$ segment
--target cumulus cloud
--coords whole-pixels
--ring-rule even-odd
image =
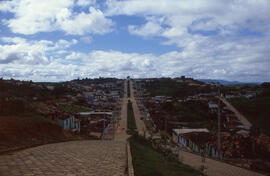
[[[84,36],[80,38],[81,41],[87,44],[90,44],[92,42],[92,38],[89,36]]]
[[[240,81],[269,81],[270,75],[270,66],[268,57],[270,53],[270,48],[263,48],[259,46],[254,47],[246,44],[244,41],[235,48],[235,43],[229,42],[220,46],[212,52],[210,48],[204,48],[200,51],[190,49],[182,52],[178,51],[173,51],[159,55],[149,54],[127,53],[119,51],[109,51],[97,50],[86,53],[72,51],[62,59],[52,59],[46,64],[33,67],[24,63],[17,65],[13,63],[6,65],[0,64],[0,76],[14,73],[17,78],[30,79],[38,81],[41,80],[51,81],[68,80],[80,77],[115,77],[124,78],[128,75],[135,77],[175,77],[183,75],[191,76],[197,78],[207,78],[220,79],[235,80],[235,78]],[[219,55],[214,55],[214,52],[219,52]],[[228,57],[233,59],[226,59]],[[253,42],[256,43],[255,39]]]
[[[22,1],[10,2],[9,1],[1,2],[2,8],[1,6],[0,11],[9,12],[14,13],[14,18],[8,19],[2,21],[10,28],[13,33],[18,33],[27,35],[34,34],[40,32],[47,32],[59,30],[66,32],[67,34],[82,35],[86,33],[98,34],[102,34],[107,33],[112,31],[113,23],[110,19],[106,18],[103,13],[99,10],[92,7],[89,8],[89,13],[85,13],[84,11],[78,12],[73,11],[74,4],[74,0],[60,0],[62,1],[48,0],[44,1],[40,0],[31,1],[31,0]],[[91,5],[96,1],[85,1],[79,0],[77,5]]]
[[[136,77],[161,77],[186,75],[198,78],[207,78],[246,81],[270,81],[270,62],[269,58],[270,52],[270,0],[230,0],[226,1],[214,0],[207,1],[203,0],[155,0],[129,0],[125,1],[119,0],[110,0],[106,1],[102,11],[97,8],[95,1],[88,1],[80,0],[74,1],[64,0],[60,2],[52,1],[45,2],[53,7],[47,11],[44,4],[36,1],[16,1],[1,3],[0,10],[13,13],[14,17],[5,21],[12,32],[24,34],[34,34],[40,32],[61,30],[70,35],[82,35],[77,39],[83,43],[91,43],[91,34],[103,34],[113,31],[114,22],[108,17],[122,15],[135,15],[145,19],[145,24],[140,25],[129,23],[127,29],[130,34],[144,37],[150,40],[154,36],[163,37],[161,45],[175,45],[180,49],[159,55],[152,54],[128,53],[121,51],[108,51],[101,50],[87,51],[66,50],[79,42],[75,40],[59,40],[55,42],[46,40],[32,41],[16,37],[0,39],[5,43],[0,46],[0,77],[13,77],[19,79],[26,79],[51,81],[68,80],[80,77],[95,77],[104,76],[124,78],[129,75]],[[74,5],[86,11],[74,12]],[[247,34],[239,34],[243,29]]]
[[[131,0],[125,1],[115,0],[111,0],[106,2],[108,7],[105,13],[112,16],[123,15],[133,15],[145,18],[147,22],[140,26],[129,25],[129,32],[134,35],[139,35],[144,37],[151,36],[158,36],[166,38],[161,44],[168,45],[175,45],[181,48],[181,52],[166,53],[160,56],[158,60],[164,60],[163,67],[160,71],[160,75],[171,75],[184,74],[197,77],[231,79],[235,78],[245,80],[255,80],[261,78],[268,78],[264,75],[270,75],[266,68],[269,68],[270,62],[267,58],[269,46],[270,32],[270,1],[266,0],[252,1],[254,0],[230,0],[225,2],[217,0],[203,1],[205,0],[183,0],[179,1],[169,0],[165,1],[159,0],[155,1],[147,0],[142,1],[138,0]],[[248,31],[245,36],[239,35],[239,31]],[[259,37],[254,37],[255,34],[259,34]],[[163,19],[156,22],[158,18]]]
[[[48,64],[49,60],[46,55],[50,52],[55,52],[59,50],[68,48],[72,45],[76,44],[78,40],[65,41],[67,40],[60,40],[54,43],[54,42],[46,40],[34,41],[30,40],[30,41],[23,38],[15,37],[14,38],[10,37],[4,37],[0,39],[6,44],[0,45],[0,64],[7,64],[11,63],[22,64],[28,64],[32,65],[43,64]]]
[[[11,11],[13,10],[16,5],[17,2],[18,4],[18,0],[15,0],[11,1],[0,1],[0,11],[6,12]]]
[[[66,8],[61,10],[57,15],[57,23],[59,24],[60,28],[67,32],[68,34],[81,35],[86,34],[84,33],[101,34],[107,33],[112,31],[112,28],[113,24],[112,20],[106,18],[100,10],[96,10],[95,8],[91,7],[89,9],[89,13],[86,13],[82,12],[74,16],[71,16],[72,13]]]
[[[82,6],[86,6],[93,5],[91,6],[96,5],[96,0],[78,0],[77,3],[77,5]]]
[[[162,26],[161,28],[160,24],[153,22],[149,21],[151,22],[148,22],[142,26],[136,26],[132,25],[128,26],[128,29],[131,34],[133,34],[146,37],[149,36],[155,36],[160,34],[162,30]]]
[[[55,0],[41,1],[32,1],[26,0],[28,1],[18,1],[14,7],[9,11],[13,13],[14,13],[15,18],[10,19],[6,22],[8,26],[14,33],[29,34],[34,34],[38,32],[45,32],[52,31],[56,29],[54,23],[55,19],[55,15],[62,9],[67,7],[71,7],[73,4],[73,2],[69,0],[53,1]]]
[[[219,27],[218,23],[215,20],[211,19],[202,19],[192,22],[192,23],[190,27],[193,31],[214,31],[218,29]]]
[[[137,73],[146,74],[147,71],[150,71],[149,68],[152,69],[154,66],[151,61],[153,59],[153,55],[151,54],[145,54],[141,55],[137,53],[125,53],[117,51],[104,51],[98,50],[90,53],[89,52],[89,56],[87,60],[85,60],[86,62],[89,60],[89,65],[97,70],[97,71],[106,70],[106,72],[112,72],[112,73],[121,75],[129,73]]]
[[[85,58],[88,56],[86,54],[78,52],[73,52],[75,51],[71,52],[70,54],[66,55],[65,59],[68,60],[76,60],[77,61]]]
[[[106,2],[107,6],[106,15],[133,15],[145,17],[147,23],[141,26],[130,26],[129,30],[131,34],[146,36],[148,35],[152,36],[153,34],[165,37],[169,40],[172,40],[175,35],[184,37],[188,37],[188,29],[204,31],[219,30],[220,34],[229,34],[243,28],[259,32],[270,34],[270,2],[267,0],[252,1],[254,0],[241,0],[237,1],[233,0],[226,1],[212,0],[207,1],[201,0],[181,0],[177,1],[173,0],[165,0],[167,1],[159,0],[155,1],[149,0],[139,1],[141,0],[129,0],[125,1],[115,0],[111,0]],[[155,20],[151,20],[149,17],[160,17],[164,19],[159,26],[155,25]],[[162,26],[166,26],[165,32],[158,27]],[[169,30],[171,34],[167,35]]]

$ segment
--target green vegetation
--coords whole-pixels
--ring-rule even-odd
[[[175,106],[176,112],[178,119],[178,121],[185,122],[187,122],[186,126],[190,127],[191,128],[207,128],[210,130],[215,130],[216,128],[217,120],[217,116],[214,114],[210,113],[207,103],[200,101],[189,101],[187,102],[177,103]],[[194,106],[195,108],[197,110],[194,110]]]
[[[17,97],[28,99],[30,99],[33,97],[38,97],[39,99],[43,99],[49,96],[49,90],[36,88],[35,87],[31,87],[31,83],[29,82],[25,82],[24,84],[20,85],[14,85],[6,82],[0,79],[0,89],[1,95],[0,93],[0,98],[6,99],[7,98],[14,97],[18,98]]]
[[[136,128],[136,124],[133,110],[131,102],[129,100],[127,107],[127,115],[128,125],[129,131],[128,129],[127,133],[133,136],[129,140],[131,148],[135,176],[178,176],[180,175],[185,176],[198,176],[203,174],[199,171],[195,170],[190,167],[179,162],[175,156],[171,153],[165,157],[164,154],[153,149],[151,143],[141,136],[138,136],[138,134],[135,130]]]
[[[0,115],[21,115],[25,113],[33,111],[33,108],[32,108],[30,103],[24,98],[19,98],[11,97],[9,98],[0,98]]]
[[[136,123],[133,110],[131,101],[129,101],[127,107],[127,121],[128,129],[131,130],[132,133],[136,128]]]
[[[120,79],[114,78],[106,78],[100,77],[98,78],[93,78],[95,79],[88,78],[78,79],[80,78],[71,81],[71,82],[75,82],[81,84],[89,85],[90,84],[101,84],[111,82],[115,82],[119,80]]]
[[[6,81],[0,78],[0,115],[22,115],[25,113],[35,113],[35,109],[33,103],[33,99],[40,101],[45,101],[45,100],[57,98],[68,94],[73,96],[74,92],[74,91],[64,86],[64,84],[58,83],[42,83],[38,85],[30,81],[27,81],[19,82],[20,84],[11,83]],[[46,88],[45,89],[46,85],[54,85],[55,89],[51,91]],[[15,82],[15,80],[12,81]]]
[[[130,97],[130,81],[128,79],[127,84],[127,96]]]
[[[76,92],[73,90],[69,88],[68,88],[63,84],[58,84],[60,85],[56,86],[55,87],[50,93],[53,98],[57,98],[61,97],[65,95],[76,95]]]
[[[73,113],[84,112],[91,111],[91,109],[86,107],[74,105],[64,104],[60,104],[58,108],[59,108],[59,110],[69,113]]]
[[[176,121],[181,122],[185,124],[185,126],[192,128],[207,128],[207,129],[215,131],[216,129],[217,120],[217,116],[209,111],[208,104],[202,101],[186,101],[188,102],[183,102],[173,103],[169,102],[165,103],[161,103],[160,106],[161,112],[167,112],[163,114],[165,115],[163,116],[168,116],[171,120],[173,117]]]
[[[161,79],[157,79],[152,82],[146,83],[144,88],[148,89],[147,90],[147,92],[149,92],[151,96],[165,96],[180,97],[184,97],[189,95],[193,95],[197,93],[209,92],[211,91],[209,87],[203,87],[189,86],[188,84],[184,83],[180,83],[175,81],[175,80],[168,78],[163,78]],[[194,79],[193,82],[195,82],[197,83]]]
[[[148,142],[145,138],[135,135],[129,139],[133,161],[135,176],[180,176],[178,175],[185,176],[198,176],[203,174],[199,171],[195,170],[190,167],[179,162],[178,162],[176,158],[166,157],[161,153],[153,149],[150,142]]]
[[[7,98],[13,97],[18,98],[18,97],[30,100],[34,97],[38,98],[38,100],[46,100],[52,98],[58,98],[65,95],[74,95],[76,94],[72,89],[68,88],[63,84],[65,83],[40,83],[40,85],[36,85],[36,84],[30,81],[29,82],[25,81],[20,84],[17,85],[9,83],[7,81],[0,79],[0,90],[1,94],[0,95],[0,99],[2,98],[6,99]],[[46,89],[46,85],[52,85],[55,87],[54,90],[50,90]]]
[[[244,115],[245,115],[252,124],[252,130],[250,130],[254,133],[261,132],[269,136],[270,136],[270,127],[269,129],[270,121],[270,84],[269,82],[265,82],[258,86],[252,88],[257,92],[257,96],[255,98],[249,99],[242,97],[229,99],[230,103]]]
[[[239,110],[243,115],[245,115],[252,124],[254,129],[258,129],[263,133],[270,136],[270,127],[269,129],[270,123],[270,96],[257,96],[256,98],[252,99],[248,99],[243,97],[230,99],[229,100],[235,108]]]
[[[121,90],[120,94],[120,98],[123,98],[124,96],[124,94]]]

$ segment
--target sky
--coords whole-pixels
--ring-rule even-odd
[[[199,79],[220,79],[232,81],[253,82],[259,82],[270,81],[270,0],[138,0],[29,0],[0,0],[0,77],[7,79],[11,78],[22,80],[45,81],[63,81],[81,78],[111,77],[124,78],[128,76],[135,78],[164,77],[178,77],[183,75]]]

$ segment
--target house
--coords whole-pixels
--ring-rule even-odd
[[[80,124],[81,120],[80,120],[76,118],[74,120],[74,129],[72,129],[73,131],[80,132],[81,129]]]
[[[217,150],[215,145],[214,147],[211,141],[213,138],[213,137],[209,132],[207,129],[203,128],[204,129],[173,129],[174,140],[176,139],[177,144],[179,144],[184,147],[188,150],[199,153],[204,153],[205,151],[206,155],[207,155],[214,158],[218,158],[222,159],[224,156],[223,152],[218,152],[218,150]],[[215,139],[214,139],[215,141],[217,140]]]
[[[195,129],[183,128],[181,129],[173,129],[172,138],[175,143],[179,143],[179,141],[181,145],[181,141],[180,138],[181,140],[181,135],[183,134],[195,132],[207,132],[207,133],[209,132],[208,129],[204,128]]]
[[[121,92],[118,90],[112,90],[110,93],[110,95],[120,95]]]
[[[177,79],[179,80],[175,80],[177,81],[175,82],[182,83],[185,81],[183,80],[179,79],[181,80]]]
[[[113,118],[114,114],[113,112],[101,112],[91,111],[89,112],[83,112],[77,113],[77,117],[81,120],[82,120],[82,124],[88,127],[89,127],[88,131],[93,131],[93,130],[96,125],[93,124],[100,124],[98,123],[104,124],[108,124],[112,118]],[[102,129],[105,128],[106,126],[104,127],[102,124]],[[91,125],[95,125],[93,126],[90,128]]]
[[[255,97],[256,95],[256,93],[247,93],[243,95],[242,96],[249,99]]]
[[[157,102],[161,102],[165,101],[167,97],[165,96],[156,96],[152,98],[154,99],[152,100],[155,100]]]
[[[47,85],[46,88],[50,90],[54,90],[55,87],[53,86]]]
[[[63,118],[58,120],[58,124],[64,129],[67,130],[72,130],[74,132],[80,132],[80,120],[75,118],[73,117],[75,116],[65,116],[67,117],[63,117]]]
[[[190,82],[192,83],[188,83],[189,86],[199,86],[201,85],[196,83]]]
[[[236,134],[249,134],[249,131],[242,129],[238,131],[237,130]]]
[[[208,105],[209,108],[212,113],[217,112],[218,106],[218,105],[212,102],[209,102]]]
[[[94,98],[94,92],[83,92],[83,93],[85,97],[88,101],[92,102]]]

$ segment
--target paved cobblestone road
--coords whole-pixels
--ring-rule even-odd
[[[45,145],[16,152],[10,155],[0,155],[0,176],[34,176],[38,175],[59,176],[65,175],[70,176],[119,176],[124,175],[126,164],[126,142],[116,141],[95,141],[75,141],[53,144]]]
[[[129,135],[126,134],[127,126],[127,105],[128,101],[127,94],[127,81],[126,79],[124,86],[124,96],[122,100],[121,111],[121,119],[118,124],[117,127],[115,135],[115,140],[120,141],[126,141],[129,136]]]

